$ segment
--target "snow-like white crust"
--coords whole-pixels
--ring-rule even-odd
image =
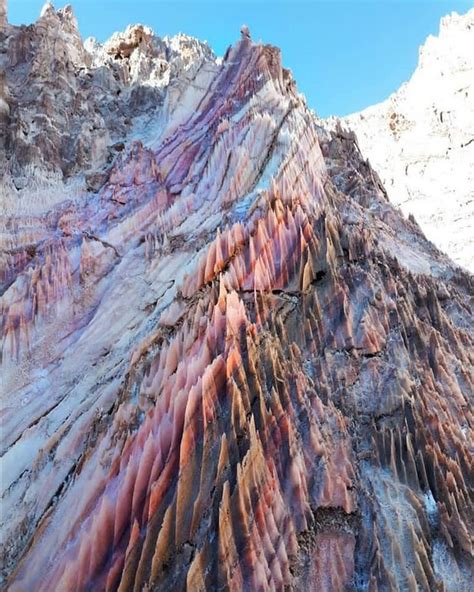
[[[413,214],[428,238],[460,264],[470,270],[474,270],[474,18],[473,9],[461,16],[455,13],[441,19],[439,36],[430,36],[420,49],[418,66],[410,79],[384,102],[344,118],[342,122],[356,132],[361,151],[381,177],[391,201],[400,206],[406,214]]]

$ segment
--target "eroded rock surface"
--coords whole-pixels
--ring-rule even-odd
[[[103,45],[92,38],[82,42],[71,5],[57,11],[47,2],[39,19],[32,25],[19,27],[7,25],[2,28],[2,65],[5,71],[4,96],[6,114],[1,128],[6,151],[2,151],[0,166],[3,177],[2,194],[10,210],[17,210],[31,200],[31,194],[36,192],[35,201],[49,205],[60,200],[65,191],[76,196],[87,189],[97,190],[100,178],[105,179],[115,155],[122,149],[124,144],[158,126],[167,93],[178,95],[193,82],[198,72],[216,62],[208,45],[184,35],[160,39],[149,28],[142,25],[130,26],[124,33],[116,34]]]
[[[399,206],[406,215],[413,214],[429,239],[461,265],[474,272],[474,8],[464,15],[452,14],[441,19],[439,37],[430,36],[420,50],[418,66],[410,80],[384,102],[342,119],[345,125],[356,131],[361,151],[380,175],[391,201]]]
[[[2,294],[2,525],[4,584],[9,591],[163,590],[471,591],[473,586],[472,442],[473,330],[471,303],[473,280],[426,240],[419,227],[391,206],[377,175],[359,153],[353,133],[320,127],[300,96],[275,47],[255,43],[245,34],[218,63],[211,55],[165,84],[163,104],[153,110],[153,124],[138,142],[127,135],[100,187],[71,196],[67,184],[52,203],[34,193],[21,195],[31,209],[17,207],[3,226]],[[90,53],[106,78],[134,55],[133,45],[160,46],[147,28],[131,29]],[[148,92],[146,80],[160,75],[162,60],[145,66],[138,55],[127,71],[137,93]],[[47,19],[72,19],[69,10],[54,14],[47,8]],[[10,29],[10,45],[26,34],[24,29]],[[76,57],[90,51],[78,44],[73,46]],[[8,152],[10,164],[17,159],[14,142]],[[186,48],[202,47],[186,39]]]

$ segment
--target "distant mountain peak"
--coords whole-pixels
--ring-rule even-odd
[[[420,49],[418,65],[410,80],[384,102],[343,119],[345,124],[356,131],[360,148],[380,175],[392,202],[399,205],[406,214],[414,214],[428,238],[460,264],[474,271],[474,107],[474,8],[463,15],[453,13],[441,19],[439,35],[429,37]]]

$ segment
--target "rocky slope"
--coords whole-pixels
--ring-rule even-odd
[[[176,106],[182,93],[188,90],[196,72],[213,64],[214,56],[207,45],[184,35],[159,40],[148,27],[140,25],[129,27],[124,33],[116,34],[103,46],[92,38],[82,42],[71,6],[57,11],[48,3],[44,7],[37,22],[27,27],[6,27],[1,30],[6,51],[1,55],[5,72],[3,132],[5,147],[0,164],[5,180],[2,190],[9,209],[16,212],[26,201],[28,210],[33,197],[36,207],[52,205],[56,199],[61,200],[65,190],[63,185],[69,183],[68,193],[78,197],[86,190],[97,190],[107,177],[114,155],[123,150],[128,139],[146,133],[150,126],[157,127],[168,106],[163,104],[168,93],[172,95]]]
[[[474,13],[474,9],[461,16],[455,13],[442,19],[438,38],[431,35],[420,49],[419,64],[411,79],[385,101],[344,119],[344,124],[356,132],[362,153],[379,173],[391,201],[401,207],[406,214],[413,214],[428,238],[461,265],[474,272]]]
[[[318,126],[275,47],[251,42],[247,29],[220,61],[202,44],[184,37],[163,41],[137,26],[103,44],[81,43],[71,10],[47,7],[37,24],[6,29],[8,98],[7,145],[3,163],[9,215],[2,221],[2,541],[4,588],[10,591],[165,590],[469,591],[473,588],[472,440],[473,349],[472,279],[425,239],[419,228],[391,205],[377,175],[360,155],[353,133]],[[33,102],[34,82],[46,99]],[[42,115],[52,96],[55,108]],[[102,174],[96,185],[89,174]]]

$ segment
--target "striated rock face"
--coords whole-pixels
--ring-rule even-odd
[[[419,64],[411,79],[385,101],[344,119],[344,124],[356,131],[362,153],[379,173],[391,201],[400,206],[403,212],[414,215],[428,238],[460,264],[473,272],[474,266],[474,120],[474,8],[464,15],[452,14],[442,19],[438,38],[430,36],[420,50]]]
[[[474,281],[425,239],[418,227],[390,205],[377,175],[360,155],[353,133],[319,127],[284,67],[277,47],[253,43],[247,30],[219,63],[209,54],[194,56],[199,43],[184,37],[160,41],[144,26],[115,36],[103,46],[77,43],[70,52],[91,60],[83,75],[106,77],[128,59],[126,86],[147,97],[150,80],[160,80],[162,57],[145,61],[136,52],[163,44],[180,54],[168,81],[150,87],[164,94],[139,142],[128,135],[99,188],[71,195],[68,183],[50,202],[37,193],[23,193],[2,230],[2,541],[4,586],[8,591],[270,590],[471,591],[473,586],[472,440],[473,322],[469,301]],[[6,157],[22,171],[31,165],[20,164],[13,139]],[[10,48],[26,35],[24,28],[9,28]],[[56,13],[47,7],[46,19],[72,19],[69,9]],[[57,83],[55,76],[40,83],[45,90]],[[56,166],[44,156],[42,166]]]

